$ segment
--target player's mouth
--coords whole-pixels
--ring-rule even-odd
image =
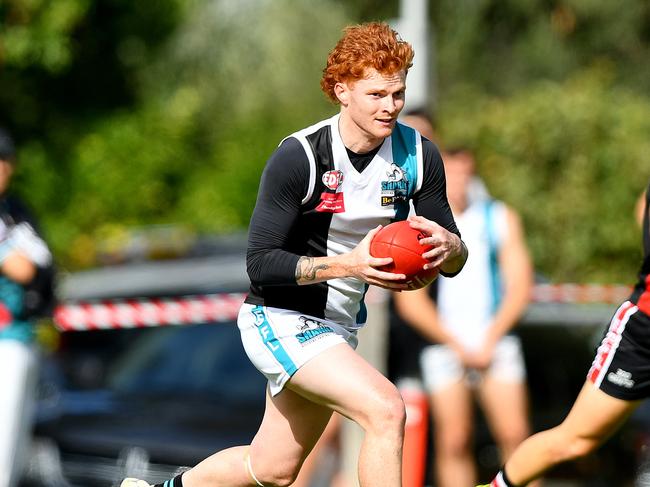
[[[395,121],[395,119],[393,118],[380,118],[375,120],[380,123],[383,126],[387,127],[391,127],[394,125]]]

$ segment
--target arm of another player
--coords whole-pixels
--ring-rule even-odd
[[[486,347],[491,350],[502,336],[508,333],[513,327],[517,325],[521,316],[525,311],[529,303],[534,282],[534,275],[533,266],[525,240],[524,230],[519,215],[510,208],[506,207],[507,235],[500,248],[498,257],[500,270],[503,282],[503,295],[500,305],[495,314],[486,339]]]
[[[635,205],[635,216],[636,220],[641,228],[643,224],[644,213],[646,205],[646,191],[643,191],[639,197]]]
[[[0,272],[5,276],[16,283],[24,285],[30,283],[36,274],[36,263],[31,251],[34,246],[31,242],[35,241],[42,242],[30,226],[26,223],[21,223],[18,225],[12,225],[8,227],[2,222],[0,232],[2,239],[0,242]]]
[[[430,297],[428,287],[423,288],[407,292],[394,293],[393,295],[396,311],[407,324],[417,331],[425,338],[431,342],[445,344],[449,346],[461,356],[465,354],[462,347],[450,333],[445,328],[442,324],[435,302]]]

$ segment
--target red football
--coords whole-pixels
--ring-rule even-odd
[[[370,254],[374,257],[391,257],[394,262],[381,268],[389,272],[405,274],[412,290],[426,286],[438,276],[439,270],[435,269],[424,270],[423,266],[428,262],[422,255],[425,251],[431,250],[431,246],[422,245],[418,242],[427,235],[409,226],[409,221],[398,221],[383,227],[374,237],[370,245]]]

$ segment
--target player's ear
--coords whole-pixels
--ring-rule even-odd
[[[342,106],[347,106],[349,102],[350,92],[349,87],[347,83],[341,82],[337,82],[334,87],[334,92],[337,98]]]

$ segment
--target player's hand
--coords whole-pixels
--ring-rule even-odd
[[[451,336],[446,344],[457,356],[462,364],[466,367],[471,368],[470,361],[471,363],[471,353],[467,351],[463,345],[458,341]]]
[[[383,226],[378,226],[367,234],[352,251],[347,254],[347,264],[350,276],[360,279],[369,284],[378,286],[387,289],[399,291],[408,289],[408,284],[405,283],[406,276],[403,274],[398,274],[381,270],[380,268],[393,262],[391,257],[381,258],[373,257],[370,253],[370,243],[375,235]]]
[[[420,240],[420,244],[434,247],[426,252],[422,256],[431,262],[424,265],[425,269],[437,268],[442,267],[445,262],[461,257],[464,251],[464,247],[460,238],[456,235],[450,232],[438,224],[421,216],[412,216],[408,218],[410,226],[429,236]]]
[[[486,342],[476,351],[474,353],[468,354],[468,366],[479,370],[483,370],[487,369],[490,365],[493,359],[494,351],[494,346],[490,341]]]

